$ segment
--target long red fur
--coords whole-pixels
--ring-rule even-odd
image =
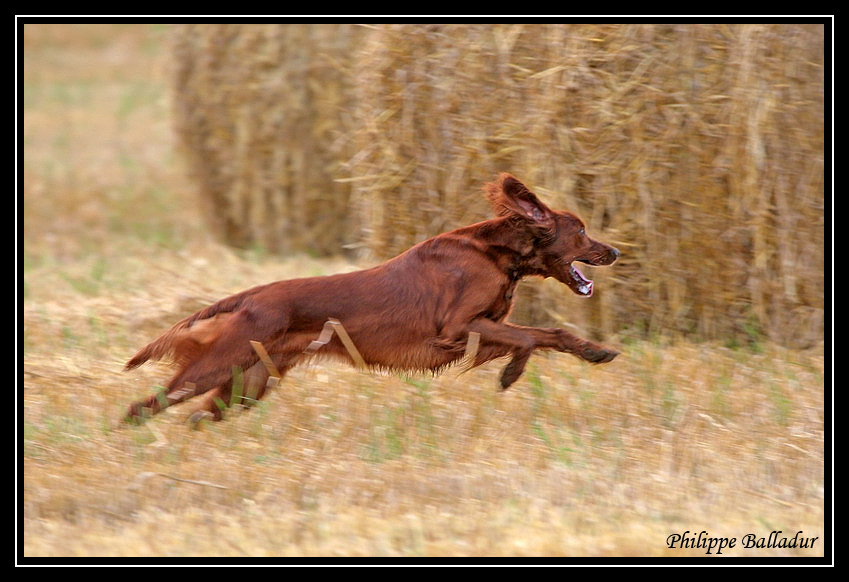
[[[501,377],[501,387],[506,388],[520,376],[528,358],[535,349],[555,349],[598,363],[612,360],[618,353],[560,329],[517,326],[506,322],[517,281],[528,276],[555,277],[580,295],[592,294],[592,284],[573,269],[573,261],[608,266],[620,255],[615,248],[587,237],[581,220],[571,212],[551,210],[512,175],[504,173],[483,189],[497,217],[438,235],[373,268],[345,274],[288,280],[257,286],[224,299],[184,319],[135,354],[125,366],[128,371],[149,360],[172,359],[178,368],[164,393],[132,404],[126,418],[135,420],[193,396],[211,392],[203,408],[220,420],[223,403],[230,404],[235,383],[253,400],[263,397],[268,374],[248,342],[260,341],[282,373],[296,365],[329,318],[339,319],[369,366],[395,370],[436,371],[461,359],[470,331],[481,334],[475,365],[503,356],[512,356]],[[351,361],[348,353],[336,336],[318,353]]]

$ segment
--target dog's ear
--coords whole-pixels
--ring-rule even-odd
[[[488,197],[497,215],[502,216],[515,215],[529,221],[535,226],[549,232],[554,226],[554,216],[552,211],[543,203],[521,182],[509,173],[502,173],[497,182],[487,184],[485,188]]]

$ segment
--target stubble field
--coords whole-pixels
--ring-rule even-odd
[[[24,77],[23,251],[20,256],[22,321],[18,346],[24,387],[18,389],[18,452],[23,478],[17,495],[24,557],[401,556],[702,557],[705,548],[668,548],[666,539],[674,533],[738,539],[722,556],[752,557],[822,556],[829,533],[824,530],[824,348],[793,352],[758,340],[745,347],[611,337],[623,355],[606,366],[591,366],[564,354],[534,355],[524,376],[507,393],[496,390],[500,361],[463,374],[451,369],[437,377],[370,374],[333,364],[295,369],[277,391],[250,411],[231,411],[226,422],[205,424],[194,432],[184,423],[192,403],[169,410],[141,427],[120,425],[125,407],[167,381],[166,367],[150,364],[132,373],[122,373],[123,363],[140,347],[178,319],[223,296],[263,282],[356,268],[342,261],[269,257],[260,252],[236,253],[210,241],[201,224],[171,136],[167,84],[167,30],[161,26],[37,26],[25,32]],[[744,548],[742,537],[768,538],[774,530],[782,537],[817,538],[812,548]]]

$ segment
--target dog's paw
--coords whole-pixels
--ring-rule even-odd
[[[188,417],[187,422],[191,429],[197,430],[202,427],[202,421],[211,421],[220,420],[220,418],[217,419],[213,413],[205,410],[197,410]]]
[[[146,418],[150,416],[150,410],[144,407],[144,403],[138,402],[130,406],[122,419],[123,422],[134,425],[139,425],[143,424]]]
[[[602,347],[598,349],[588,347],[580,354],[583,359],[595,364],[606,363],[612,361],[620,352]]]

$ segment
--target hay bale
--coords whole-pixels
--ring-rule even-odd
[[[374,260],[392,256],[424,238],[490,216],[479,185],[503,169],[519,176],[553,206],[568,208],[584,217],[592,234],[619,247],[624,254],[614,268],[591,269],[599,295],[587,303],[567,295],[559,285],[525,284],[517,318],[528,323],[576,323],[587,331],[684,334],[700,338],[773,339],[802,345],[820,339],[823,327],[823,84],[824,27],[810,24],[728,25],[674,24],[380,25],[361,27],[329,25],[209,25],[180,27],[177,32],[179,125],[218,232],[234,245],[262,244],[271,250],[334,252],[342,246],[356,247]]]
[[[308,252],[323,254],[336,251],[345,239],[344,220],[347,208],[347,188],[336,183],[345,137],[341,128],[347,79],[344,66],[358,31],[347,25],[250,24],[179,25],[174,30],[177,133],[187,155],[211,229],[223,241],[237,247],[260,247],[275,253]]]
[[[426,236],[488,215],[477,191],[479,182],[501,169],[520,175],[550,203],[576,211],[587,220],[591,233],[620,247],[624,255],[613,269],[593,269],[601,295],[586,303],[567,298],[558,286],[536,286],[530,296],[532,310],[518,314],[528,322],[551,320],[551,313],[570,313],[568,319],[590,330],[682,333],[703,338],[736,336],[752,339],[765,334],[777,340],[817,341],[822,332],[823,158],[823,29],[818,25],[383,25],[370,34],[358,62],[355,105],[361,133],[352,173],[355,179],[352,197],[368,230],[368,248],[386,258]]]

